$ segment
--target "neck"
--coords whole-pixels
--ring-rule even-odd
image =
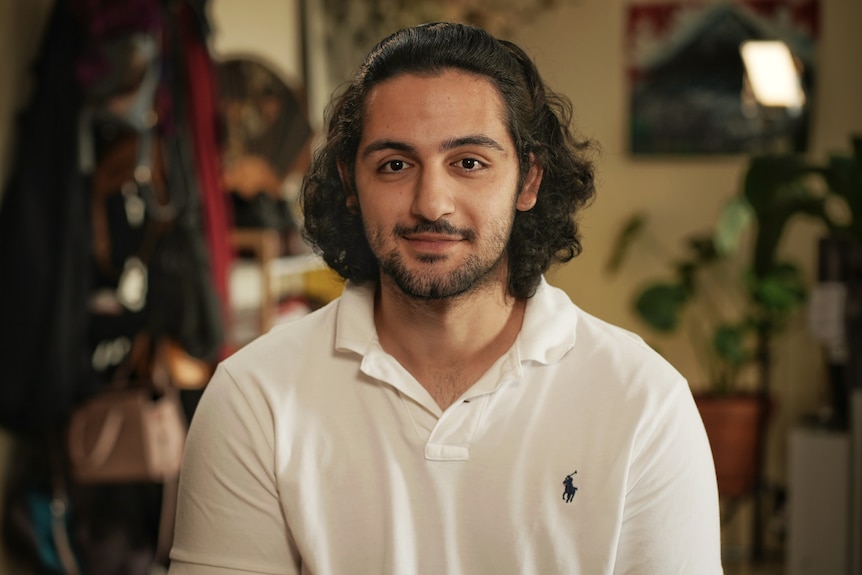
[[[458,298],[428,301],[410,298],[384,278],[380,284],[375,305],[375,322],[382,347],[399,361],[428,391],[442,409],[449,406],[478,380],[497,359],[507,352],[517,338],[523,318],[525,302],[507,295],[505,284],[482,288]]]

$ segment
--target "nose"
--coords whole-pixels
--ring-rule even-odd
[[[443,168],[425,167],[416,181],[412,206],[412,213],[421,218],[428,221],[436,221],[454,212],[454,201],[452,184]]]

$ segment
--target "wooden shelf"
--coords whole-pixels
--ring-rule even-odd
[[[322,260],[314,254],[305,254],[286,256],[280,256],[281,240],[279,231],[266,229],[234,229],[231,234],[231,244],[237,253],[249,255],[259,269],[260,285],[259,301],[260,305],[257,332],[264,333],[272,327],[277,319],[278,305],[281,298],[288,294],[303,294],[326,300],[336,297],[341,292],[341,285]],[[244,343],[235,341],[236,345]]]
[[[231,233],[231,242],[235,250],[239,252],[251,252],[259,264],[261,271],[261,286],[259,332],[264,333],[269,330],[272,326],[276,302],[272,287],[271,277],[268,271],[269,263],[278,257],[280,246],[280,236],[276,230],[233,229]]]

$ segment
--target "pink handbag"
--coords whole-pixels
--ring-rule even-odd
[[[164,482],[177,476],[181,465],[187,426],[176,389],[170,388],[158,391],[145,387],[129,387],[102,392],[80,405],[72,414],[68,430],[68,450],[73,480],[83,483]]]

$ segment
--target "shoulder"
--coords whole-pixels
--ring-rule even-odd
[[[373,290],[348,285],[343,294],[323,307],[300,318],[279,324],[221,362],[220,366],[223,372],[247,390],[258,389],[267,395],[291,393],[299,388],[328,387],[348,378],[345,374],[355,374],[363,347],[352,343],[370,339],[374,335],[373,312]]]
[[[278,324],[268,331],[242,347],[226,358],[222,363],[230,369],[235,369],[239,366],[248,363],[253,363],[268,358],[296,353],[301,348],[307,347],[308,339],[324,336],[332,331],[338,299],[302,317]]]
[[[581,348],[592,353],[605,354],[622,366],[629,366],[633,367],[646,363],[660,369],[666,369],[676,371],[657,351],[647,344],[639,334],[606,321],[591,314],[577,307],[578,319],[576,333],[576,337]]]
[[[348,282],[341,295],[323,307],[301,318],[279,324],[268,332],[240,350],[231,357],[231,363],[239,363],[271,356],[307,357],[311,353],[318,355],[322,353],[331,354],[335,351],[362,353],[364,344],[376,337],[373,317],[374,297],[374,287],[367,285],[356,285]]]
[[[543,282],[529,308],[524,327],[524,335],[536,348],[541,345],[548,349],[557,349],[561,362],[578,362],[581,367],[602,369],[614,374],[628,375],[627,379],[639,372],[660,373],[667,377],[681,378],[677,371],[657,352],[652,348],[637,334],[600,318],[586,311],[573,302],[564,291]],[[546,361],[551,362],[553,355],[545,352]]]
[[[533,343],[526,345],[527,358],[548,366],[555,380],[562,381],[571,386],[571,393],[587,394],[590,398],[620,409],[625,405],[638,412],[652,413],[661,412],[690,401],[691,392],[687,381],[668,361],[652,348],[637,334],[600,318],[578,307],[564,291],[546,284],[537,295],[541,298],[534,307],[535,316],[531,320],[529,337]]]
[[[221,371],[245,390],[259,389],[266,393],[298,379],[294,375],[311,365],[323,370],[329,365],[333,352],[337,318],[340,300],[336,299],[325,306],[300,318],[276,325],[269,331],[244,346],[222,361],[219,366]]]
[[[678,388],[686,393],[690,393],[688,383],[674,366],[658,352],[644,341],[641,336],[631,331],[610,323],[584,311],[579,309],[579,320],[576,335],[581,352],[596,358],[599,366],[618,377],[629,385],[640,385],[655,392],[666,393]]]

